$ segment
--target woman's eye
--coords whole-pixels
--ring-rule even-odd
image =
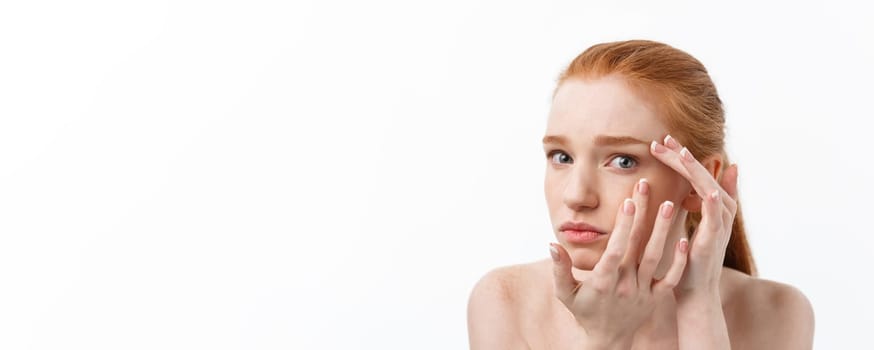
[[[550,159],[553,163],[557,163],[561,164],[562,162],[563,161],[572,162],[572,159],[565,153],[561,151],[554,151],[549,154]]]
[[[610,164],[614,166],[618,167],[622,169],[629,169],[637,165],[637,161],[632,157],[620,155],[612,159]]]

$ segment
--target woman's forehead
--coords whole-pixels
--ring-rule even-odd
[[[564,82],[557,92],[547,122],[547,135],[562,135],[570,139],[582,137],[594,138],[599,135],[627,136],[645,140],[661,139],[666,132],[666,128],[660,119],[654,104],[642,97],[626,84],[622,79],[606,77],[593,80],[571,80]]]

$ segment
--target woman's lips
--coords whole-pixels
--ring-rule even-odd
[[[582,221],[566,221],[559,227],[559,231],[564,235],[565,240],[569,243],[584,244],[596,241],[605,236],[606,236],[605,231],[597,227]]]
[[[584,244],[594,242],[607,235],[598,232],[592,231],[565,230],[564,230],[562,230],[565,240],[569,243]]]

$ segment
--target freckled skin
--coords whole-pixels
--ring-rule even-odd
[[[669,132],[648,100],[628,87],[623,79],[615,75],[593,80],[568,80],[559,87],[549,114],[545,135],[561,135],[569,141],[567,145],[550,143],[544,145],[544,152],[561,151],[547,159],[544,189],[551,222],[558,241],[567,248],[577,269],[590,270],[594,267],[607,245],[608,239],[603,239],[593,244],[577,245],[568,244],[559,231],[559,226],[566,221],[583,221],[609,232],[613,229],[617,211],[625,199],[631,197],[634,186],[641,178],[646,178],[651,190],[645,224],[651,228],[655,220],[658,206],[666,200],[673,201],[678,209],[691,190],[690,184],[679,174],[650,155],[649,142],[663,139]],[[601,146],[593,143],[598,135],[615,136],[630,136],[646,143],[639,144]],[[669,236],[669,242],[674,242],[684,235],[682,224],[686,214],[684,210],[678,210],[677,218]],[[666,245],[663,261],[656,276],[660,277],[669,265],[673,250],[673,245]],[[633,157],[633,163],[622,155]]]

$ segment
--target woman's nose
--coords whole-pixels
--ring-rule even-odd
[[[575,211],[597,208],[599,200],[596,189],[597,187],[596,178],[577,170],[574,175],[570,176],[566,185],[563,200],[567,206]]]

